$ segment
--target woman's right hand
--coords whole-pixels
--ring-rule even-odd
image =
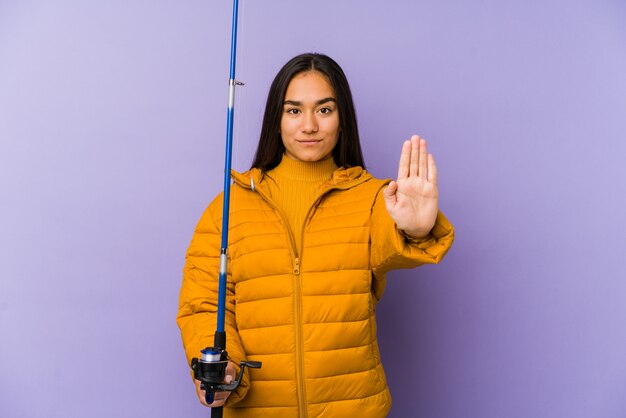
[[[206,391],[201,389],[201,383],[199,380],[195,380],[196,390],[199,399],[202,404],[208,407],[222,407],[226,401],[231,392],[229,391],[219,391],[215,393],[214,397],[214,401],[210,404],[206,402]],[[226,368],[226,372],[225,377],[223,383],[230,384],[235,378],[236,372],[236,368],[233,362],[229,361]]]

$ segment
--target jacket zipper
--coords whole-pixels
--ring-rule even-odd
[[[295,249],[295,240],[292,234],[291,228],[287,223],[287,228],[291,236],[292,244],[296,253],[296,257],[294,260],[294,267],[293,271],[294,275],[295,303],[295,319],[296,343],[297,373],[297,384],[299,417],[308,417],[306,398],[306,389],[304,375],[303,355],[302,316],[301,271],[301,260],[304,244],[304,235],[305,227],[312,210],[323,196],[335,188],[330,188],[318,196],[313,203],[308,209],[301,230],[301,248]],[[280,209],[276,208],[283,218],[285,218]]]
[[[294,326],[296,334],[296,376],[298,399],[299,417],[307,417],[306,391],[304,375],[303,356],[302,318],[301,293],[300,258],[296,258],[294,261],[294,280],[295,302],[295,322]]]
[[[296,335],[296,377],[298,400],[299,417],[306,418],[307,416],[306,399],[304,377],[302,332],[301,319],[301,281],[300,283],[301,262],[297,247],[296,249],[294,234],[281,209],[276,206],[263,192],[256,188],[254,190],[277,212],[282,219],[288,233],[290,240],[290,251],[292,256],[293,264],[292,272],[294,276],[295,310],[294,326]]]
[[[296,343],[297,371],[297,387],[298,395],[299,417],[308,417],[306,398],[306,391],[304,375],[303,355],[302,316],[302,309],[301,278],[300,274],[301,270],[301,259],[297,256],[294,261],[294,267],[293,271],[294,275],[295,303],[295,319]],[[312,210],[317,204],[324,194],[333,189],[329,189],[318,196],[313,203],[308,209],[301,230],[301,248],[296,250],[297,254],[301,257],[303,252],[304,242],[304,235],[305,227]],[[295,248],[295,241],[292,236],[292,244]],[[291,234],[290,227],[287,227]]]
[[[281,209],[276,206],[264,193],[256,187],[251,186],[245,186],[259,193],[259,194],[281,217],[290,238],[290,250],[292,257],[293,265],[295,300],[295,322],[294,326],[296,334],[296,377],[298,400],[299,417],[303,418],[307,417],[306,397],[304,376],[303,353],[303,342],[301,319],[302,321],[301,292],[301,255],[304,243],[304,230],[312,209],[316,206],[323,196],[335,189],[343,189],[343,187],[337,186],[331,187],[325,190],[317,197],[309,208],[305,217],[301,232],[301,246],[300,251],[296,248],[294,234]]]

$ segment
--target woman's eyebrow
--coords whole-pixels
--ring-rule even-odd
[[[335,102],[336,104],[336,99],[332,97],[328,97],[319,100],[315,102],[315,106],[320,105],[329,102]],[[302,101],[286,100],[282,103],[285,105],[302,106]]]

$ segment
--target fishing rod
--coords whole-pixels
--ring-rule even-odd
[[[245,84],[235,79],[238,9],[238,0],[233,0],[230,61],[229,91],[227,118],[224,178],[222,228],[218,293],[218,305],[217,322],[213,347],[207,347],[201,351],[201,358],[193,358],[191,365],[194,372],[194,377],[201,382],[201,389],[206,391],[205,400],[210,405],[215,399],[215,393],[219,391],[234,391],[240,385],[246,366],[252,368],[261,368],[261,362],[247,361],[241,361],[239,376],[229,384],[223,384],[228,363],[228,354],[226,350],[225,312],[227,272],[229,220],[232,150],[235,91],[235,86]],[[221,418],[223,414],[223,407],[213,407],[211,411],[211,418]]]

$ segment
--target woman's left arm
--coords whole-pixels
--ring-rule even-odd
[[[383,189],[383,194],[387,211],[399,229],[403,230],[407,235],[415,239],[425,238],[430,232],[435,224],[438,211],[437,171],[433,156],[427,152],[426,141],[413,134],[411,139],[404,142],[399,163],[397,181],[391,181],[387,188]]]
[[[438,209],[437,175],[433,158],[427,154],[425,141],[420,141],[419,137],[415,136],[404,143],[399,166],[398,180],[391,182],[380,191],[373,204],[370,228],[371,246],[370,263],[373,274],[379,283],[374,287],[383,289],[386,274],[389,270],[401,268],[411,268],[424,264],[435,264],[442,260],[454,241],[454,228],[443,214]],[[374,290],[378,296],[383,290]]]

